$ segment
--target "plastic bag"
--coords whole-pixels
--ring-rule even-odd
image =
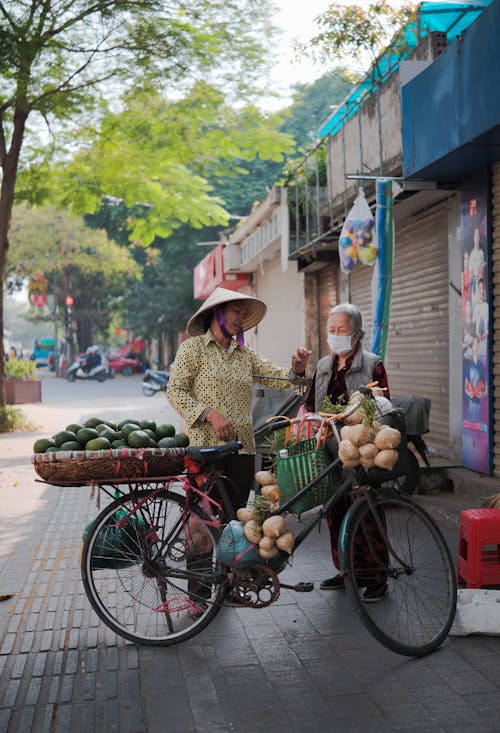
[[[341,270],[345,273],[349,273],[353,268],[358,260],[365,265],[373,265],[376,261],[378,250],[375,227],[375,221],[367,202],[362,188],[360,188],[352,208],[344,223],[339,240],[339,251]]]

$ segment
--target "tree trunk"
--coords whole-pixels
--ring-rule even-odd
[[[4,285],[9,245],[9,238],[19,157],[24,135],[27,113],[16,110],[14,117],[14,124],[9,152],[6,151],[4,128],[4,121],[0,117],[0,123],[2,127],[0,137],[0,161],[3,175],[0,191],[0,333],[2,337],[0,341],[0,408],[4,408],[6,404],[5,385],[5,352],[3,343],[4,325]]]

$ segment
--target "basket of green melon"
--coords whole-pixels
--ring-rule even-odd
[[[36,473],[49,483],[64,485],[111,479],[119,479],[175,475],[183,470],[184,458],[189,441],[186,434],[176,433],[175,426],[168,424],[158,424],[151,420],[129,418],[118,423],[106,418],[91,417],[82,423],[73,423],[48,438],[41,438],[34,442],[32,459]]]

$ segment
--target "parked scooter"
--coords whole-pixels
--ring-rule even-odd
[[[108,377],[108,364],[107,359],[104,354],[100,353],[96,347],[89,347],[86,354],[77,357],[75,361],[68,370],[67,375],[68,381],[73,382],[78,379],[89,380],[96,380],[103,383]]]
[[[160,392],[166,392],[167,385],[170,377],[170,373],[165,371],[159,370],[147,369],[143,378],[142,385],[143,394],[146,396],[152,396]]]

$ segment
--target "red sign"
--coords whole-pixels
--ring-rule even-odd
[[[32,295],[32,302],[35,306],[39,308],[45,306],[47,303],[47,295],[46,295],[42,293],[36,293]]]
[[[212,292],[218,286],[233,290],[239,290],[248,283],[248,275],[245,273],[234,273],[226,274],[224,271],[224,245],[221,243],[204,258],[194,269],[194,298],[200,300],[205,300]]]
[[[74,303],[74,301],[73,297],[68,295],[67,297],[66,295],[65,302],[66,306],[72,306]]]

